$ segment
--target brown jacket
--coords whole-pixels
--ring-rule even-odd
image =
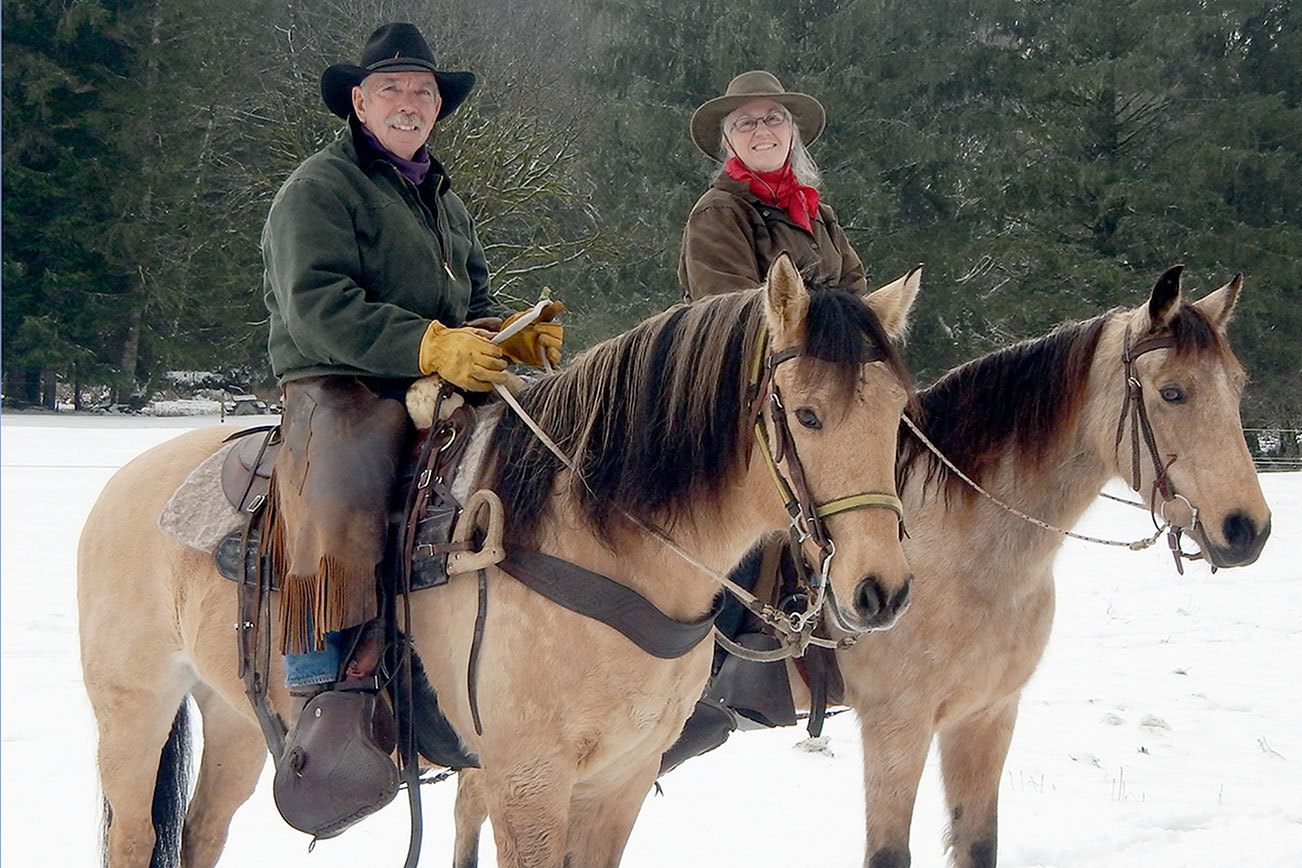
[[[808,280],[866,291],[867,285],[862,262],[850,245],[830,206],[820,204],[812,235],[799,226],[778,207],[764,204],[749,192],[748,185],[725,176],[718,177],[693,208],[685,227],[678,274],[686,300],[697,300],[706,296],[757,287],[762,283],[773,260],[785,250]]]

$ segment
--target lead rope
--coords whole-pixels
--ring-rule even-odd
[[[1126,548],[1133,551],[1141,551],[1153,545],[1172,525],[1163,517],[1163,523],[1152,536],[1132,542],[1119,541],[1085,535],[1058,527],[1028,514],[1008,504],[983,488],[950,461],[926,436],[906,413],[902,418],[903,422],[925,447],[930,451],[951,471],[970,487],[1002,509],[1019,518],[1038,527],[1075,539],[1098,544]]]

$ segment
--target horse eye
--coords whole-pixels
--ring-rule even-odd
[[[799,423],[803,426],[813,430],[817,430],[822,428],[822,423],[815,411],[807,407],[802,407],[795,410],[795,415]]]
[[[1175,404],[1183,403],[1186,399],[1185,391],[1178,386],[1172,385],[1168,385],[1161,388],[1159,392],[1164,401]]]

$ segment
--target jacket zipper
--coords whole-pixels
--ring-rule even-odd
[[[427,224],[432,222],[435,233],[439,243],[441,263],[448,277],[455,283],[456,277],[450,266],[447,257],[448,244],[443,229],[442,225],[437,216],[432,215],[420,196],[418,188],[395,167],[391,167],[394,173],[399,179],[400,183],[414,194],[415,202],[427,219]]]

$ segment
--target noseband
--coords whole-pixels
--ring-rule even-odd
[[[787,613],[791,629],[799,633],[818,617],[826,591],[826,582],[836,548],[824,520],[834,515],[863,509],[880,508],[893,512],[903,529],[903,512],[901,500],[892,492],[864,492],[817,503],[810,490],[804,468],[797,451],[779,388],[773,376],[778,365],[802,355],[798,346],[771,351],[766,331],[758,337],[750,368],[750,399],[749,422],[780,497],[789,516],[793,558],[804,582],[812,593],[806,595],[807,605],[804,611]],[[819,550],[819,567],[817,571],[808,570],[798,548],[807,540],[812,540]],[[888,357],[880,347],[875,347],[866,362],[884,361]],[[770,435],[763,410],[767,404],[772,428]],[[779,469],[779,464],[785,460],[787,468],[786,478]]]
[[[1150,504],[1159,494],[1163,500],[1154,516],[1155,525],[1159,514],[1168,529],[1168,544],[1172,552],[1178,573],[1183,574],[1182,559],[1196,560],[1205,556],[1200,553],[1190,554],[1183,551],[1179,542],[1183,530],[1196,531],[1198,524],[1198,511],[1188,499],[1175,491],[1168,472],[1179,456],[1172,452],[1168,461],[1163,462],[1143,399],[1143,387],[1133,369],[1135,360],[1143,354],[1160,349],[1172,349],[1176,346],[1174,337],[1169,334],[1149,337],[1132,344],[1130,326],[1126,327],[1122,357],[1126,387],[1126,392],[1117,426],[1114,449],[1120,449],[1128,417],[1131,431],[1131,468],[1130,487],[1138,493],[1141,489],[1141,472],[1140,441],[1142,439],[1154,468],[1155,476]],[[1183,502],[1190,512],[1191,518],[1187,528],[1176,527],[1165,516],[1166,505],[1174,501]]]

